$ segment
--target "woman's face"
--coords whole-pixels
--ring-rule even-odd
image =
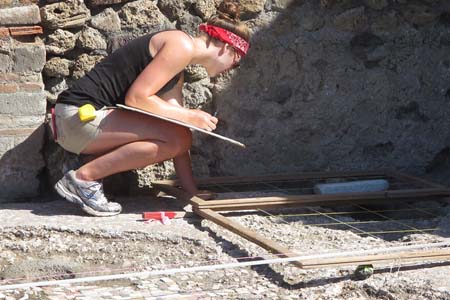
[[[241,55],[232,47],[226,44],[218,53],[214,64],[207,68],[208,74],[210,77],[214,77],[224,72],[234,68],[238,67],[241,59]]]

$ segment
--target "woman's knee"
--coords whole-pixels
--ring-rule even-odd
[[[192,142],[192,135],[191,131],[187,128],[179,126],[173,131],[173,135],[169,138],[169,143],[171,147],[174,151],[175,156],[179,154],[183,153],[187,151],[191,148]]]

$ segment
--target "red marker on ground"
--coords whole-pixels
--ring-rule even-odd
[[[143,220],[148,221],[160,221],[164,224],[167,224],[171,218],[172,220],[176,215],[176,213],[172,211],[160,211],[158,212],[143,212],[142,215]]]

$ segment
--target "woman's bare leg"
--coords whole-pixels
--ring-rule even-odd
[[[78,205],[87,213],[96,216],[112,216],[120,213],[122,209],[120,203],[109,202],[104,195],[102,184],[96,180],[118,172],[134,169],[171,158],[188,151],[191,144],[191,134],[189,129],[164,121],[137,113],[117,110],[112,110],[102,121],[101,125],[102,131],[95,140],[90,143],[81,153],[91,155],[95,157],[76,171],[72,170],[66,173],[55,185],[56,191],[65,199]]]
[[[97,180],[116,173],[143,167],[172,158],[180,154],[187,152],[191,145],[191,133],[189,129],[161,120],[133,112],[118,110],[114,110],[107,115],[101,125],[102,131],[97,138],[82,151],[83,154],[100,155],[79,169],[76,174],[77,178],[84,180]]]

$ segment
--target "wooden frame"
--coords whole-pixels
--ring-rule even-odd
[[[231,199],[206,201],[195,196],[190,196],[177,187],[179,182],[171,180],[154,182],[154,187],[187,203],[191,204],[195,213],[235,233],[248,240],[281,257],[296,257],[300,255],[250,230],[218,213],[220,211],[252,210],[259,209],[347,204],[378,203],[386,201],[402,201],[430,197],[449,197],[450,189],[438,184],[432,183],[420,178],[391,171],[376,171],[374,172],[327,172],[307,173],[295,175],[281,175],[250,177],[221,177],[197,180],[198,185],[213,184],[221,184],[271,182],[281,182],[289,180],[347,179],[355,178],[360,179],[366,179],[376,177],[390,178],[414,186],[413,188],[375,192],[349,193],[342,193],[330,195],[315,195],[317,194]],[[340,258],[317,261],[294,261],[293,264],[301,268],[308,268],[382,262],[401,258],[401,262],[434,259],[446,260],[450,258],[450,249],[441,249],[439,250],[422,252],[418,251],[393,254],[385,254],[345,258]]]

